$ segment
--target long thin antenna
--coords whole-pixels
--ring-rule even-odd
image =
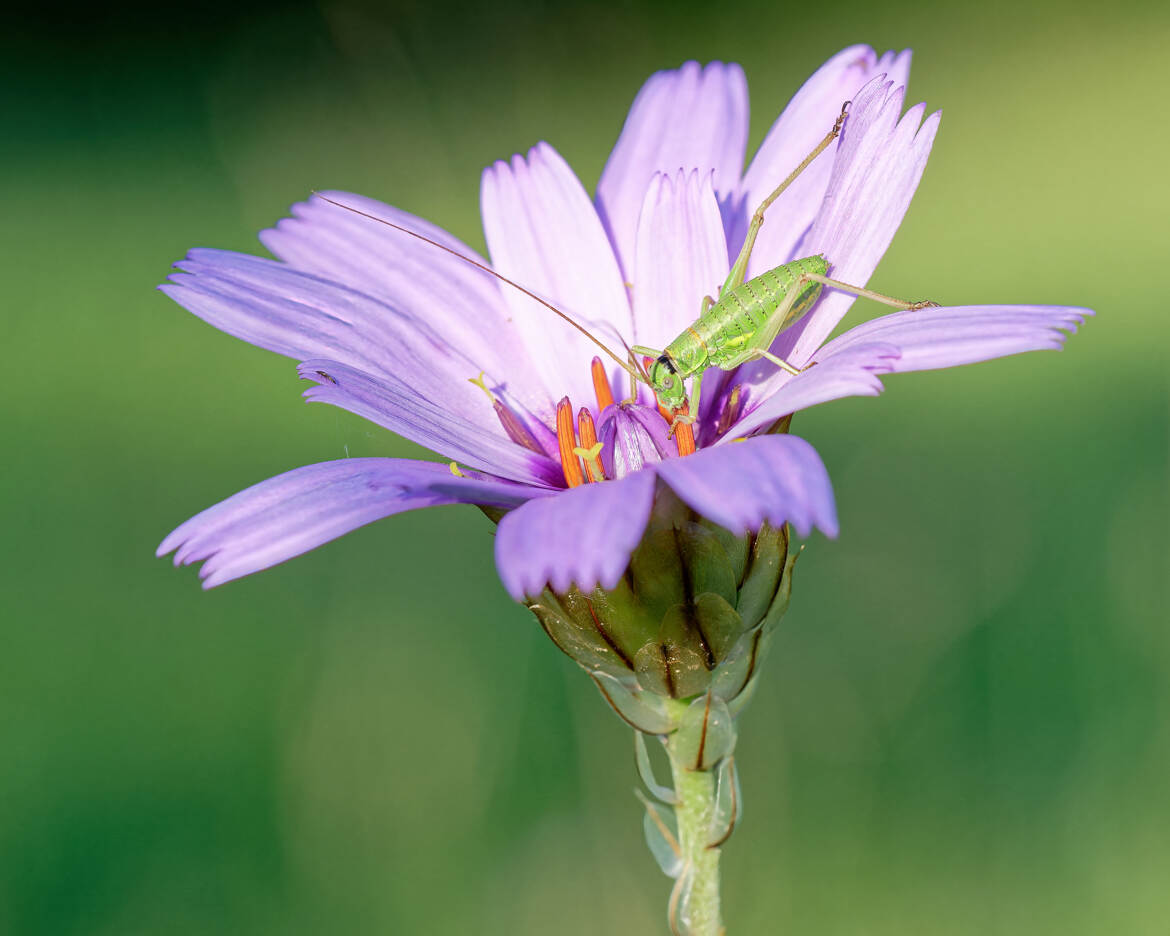
[[[314,189],[312,194],[326,202],[374,221],[384,224],[440,249],[476,267],[506,283],[547,308],[581,333],[600,348],[620,366],[637,379],[639,375],[611,349],[571,317],[525,287],[472,258],[468,257],[449,247],[408,228],[335,200]]]

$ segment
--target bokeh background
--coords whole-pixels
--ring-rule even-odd
[[[740,738],[747,817],[725,851],[726,917],[732,934],[1163,934],[1170,931],[1170,633],[1168,626],[1167,171],[1170,16],[1162,4],[850,2],[822,5],[595,2],[443,5],[349,0],[268,7],[214,0],[210,5],[120,6],[9,18],[1,43],[2,321],[8,372],[0,419],[0,934],[663,933],[667,885],[642,845],[629,733],[495,580],[489,523],[471,507],[394,517],[262,575],[204,595],[193,573],[152,558],[159,538],[189,515],[252,483],[298,465],[356,454],[417,454],[410,446],[334,408],[304,406],[292,363],[219,334],[152,290],[191,245],[261,251],[253,236],[314,187],[349,188],[421,213],[481,248],[477,203],[480,168],[546,138],[593,187],[636,90],[650,72],[691,58],[740,60],[751,83],[753,149],[793,91],[828,55],[851,42],[916,49],[909,96],[945,110],[931,166],[874,286],[947,301],[1074,303],[1099,313],[1065,351],[889,380],[884,397],[839,402],[799,415],[795,429],[818,445],[834,477],[843,525],[838,542],[813,537],[798,568],[795,597]]]

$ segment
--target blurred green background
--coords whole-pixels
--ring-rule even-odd
[[[218,333],[152,290],[173,262],[197,244],[260,252],[253,236],[314,187],[350,188],[420,213],[482,247],[477,204],[480,167],[547,138],[593,187],[634,94],[648,73],[692,57],[741,61],[751,83],[753,148],[796,87],[830,54],[851,42],[916,49],[909,99],[945,109],[930,168],[874,286],[945,301],[1084,303],[1099,313],[1064,351],[892,379],[883,398],[842,401],[799,415],[794,429],[817,444],[833,475],[843,524],[838,542],[813,538],[798,568],[794,601],[740,738],[747,817],[724,854],[730,934],[1163,934],[1170,931],[1170,640],[1168,602],[1167,174],[1170,13],[1158,4],[862,2],[823,5],[498,2],[477,7],[330,0],[314,6],[119,6],[10,22],[1,41],[3,341],[12,370],[0,411],[6,454],[0,461],[0,934],[662,933],[667,885],[642,845],[629,733],[496,581],[488,522],[470,507],[393,517],[270,572],[204,595],[193,572],[153,558],[154,546],[176,523],[243,487],[297,465],[355,454],[416,454],[410,446],[334,408],[303,406],[293,364]]]

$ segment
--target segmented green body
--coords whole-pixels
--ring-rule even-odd
[[[793,261],[770,270],[725,292],[690,326],[663,350],[672,360],[680,377],[685,378],[713,366],[722,368],[734,365],[801,276],[806,273],[825,275],[829,266],[821,255]],[[799,297],[776,331],[781,331],[800,318],[816,300],[823,287],[812,281]]]

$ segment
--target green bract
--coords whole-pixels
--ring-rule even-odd
[[[616,712],[638,730],[652,735],[668,734],[679,727],[681,702],[710,693],[737,715],[750,695],[769,636],[787,608],[795,554],[789,555],[788,529],[765,525],[758,533],[739,536],[700,518],[668,492],[660,492],[648,527],[621,582],[613,589],[582,592],[575,587],[559,595],[548,589],[530,607],[551,639],[589,673]]]

